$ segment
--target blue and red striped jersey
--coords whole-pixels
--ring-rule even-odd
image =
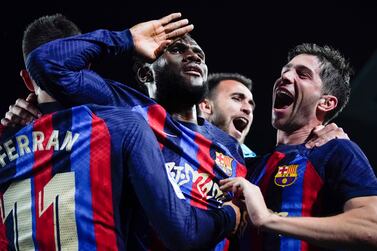
[[[251,182],[259,186],[266,202],[268,208],[282,216],[293,217],[320,217],[329,216],[343,212],[343,207],[346,201],[355,197],[377,195],[377,179],[367,159],[358,146],[350,140],[334,139],[322,146],[312,149],[308,149],[303,145],[278,145],[272,153],[266,155],[256,162],[256,168],[249,178]],[[264,232],[258,232],[249,228],[241,240],[241,250],[290,250],[294,251],[317,250],[328,250],[319,248],[304,241],[276,234]]]
[[[0,250],[131,250],[129,234],[132,230],[130,222],[133,215],[143,208],[153,227],[167,246],[175,250],[184,242],[188,248],[209,248],[233,229],[234,223],[234,212],[228,207],[210,211],[206,211],[191,206],[176,196],[169,181],[160,147],[151,129],[140,115],[124,108],[89,105],[76,107],[47,114],[34,122],[18,130],[6,129],[0,140],[0,208],[1,212],[0,233]],[[48,103],[43,108],[50,108],[57,103]]]
[[[28,70],[35,81],[40,84],[42,88],[54,96],[63,104],[73,105],[91,103],[128,107],[143,116],[147,120],[158,140],[165,160],[165,166],[169,174],[169,178],[174,186],[177,196],[184,199],[191,205],[204,209],[213,209],[221,206],[223,193],[219,188],[218,181],[227,177],[246,176],[246,170],[240,147],[236,140],[210,123],[204,122],[200,125],[182,123],[173,119],[163,107],[141,93],[121,83],[103,78],[87,67],[93,60],[104,55],[130,55],[133,48],[132,38],[129,29],[118,33],[105,30],[98,30],[94,32],[50,42],[34,50],[29,56],[26,64]],[[218,250],[226,250],[228,245],[226,241],[220,244]]]

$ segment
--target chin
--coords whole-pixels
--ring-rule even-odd
[[[283,126],[283,124],[276,120],[272,120],[272,123],[271,123],[274,128],[277,129],[281,129]]]
[[[201,77],[191,76],[187,79],[189,80],[187,81],[190,86],[195,87],[202,87],[204,84],[204,82],[202,78]]]

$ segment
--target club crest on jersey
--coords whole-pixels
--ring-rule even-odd
[[[283,165],[285,166],[280,166],[279,165],[278,170],[275,176],[274,181],[277,186],[279,186],[283,187],[292,185],[296,180],[297,178],[297,171],[298,165]]]
[[[223,154],[219,152],[216,152],[216,157],[215,161],[218,166],[227,174],[225,175],[232,176],[233,171],[232,170],[232,166],[233,158],[230,157]]]

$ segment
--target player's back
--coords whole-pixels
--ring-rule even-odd
[[[1,206],[0,239],[0,249],[33,250],[53,250],[57,249],[70,250],[120,250],[124,249],[126,238],[126,223],[133,199],[130,186],[125,182],[128,171],[125,164],[128,160],[127,153],[136,148],[141,141],[139,135],[132,133],[149,127],[137,128],[146,122],[134,113],[121,108],[93,106],[79,106],[45,115],[39,119],[15,132],[6,131],[0,142],[0,184]]]

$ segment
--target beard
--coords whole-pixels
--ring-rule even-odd
[[[157,90],[156,91],[156,101],[164,107],[169,113],[183,112],[191,108],[195,105],[202,101],[206,94],[207,90],[207,86],[203,83],[200,85],[192,85],[190,78],[185,78],[179,75],[172,71],[164,69],[165,70],[157,69],[155,74]]]

